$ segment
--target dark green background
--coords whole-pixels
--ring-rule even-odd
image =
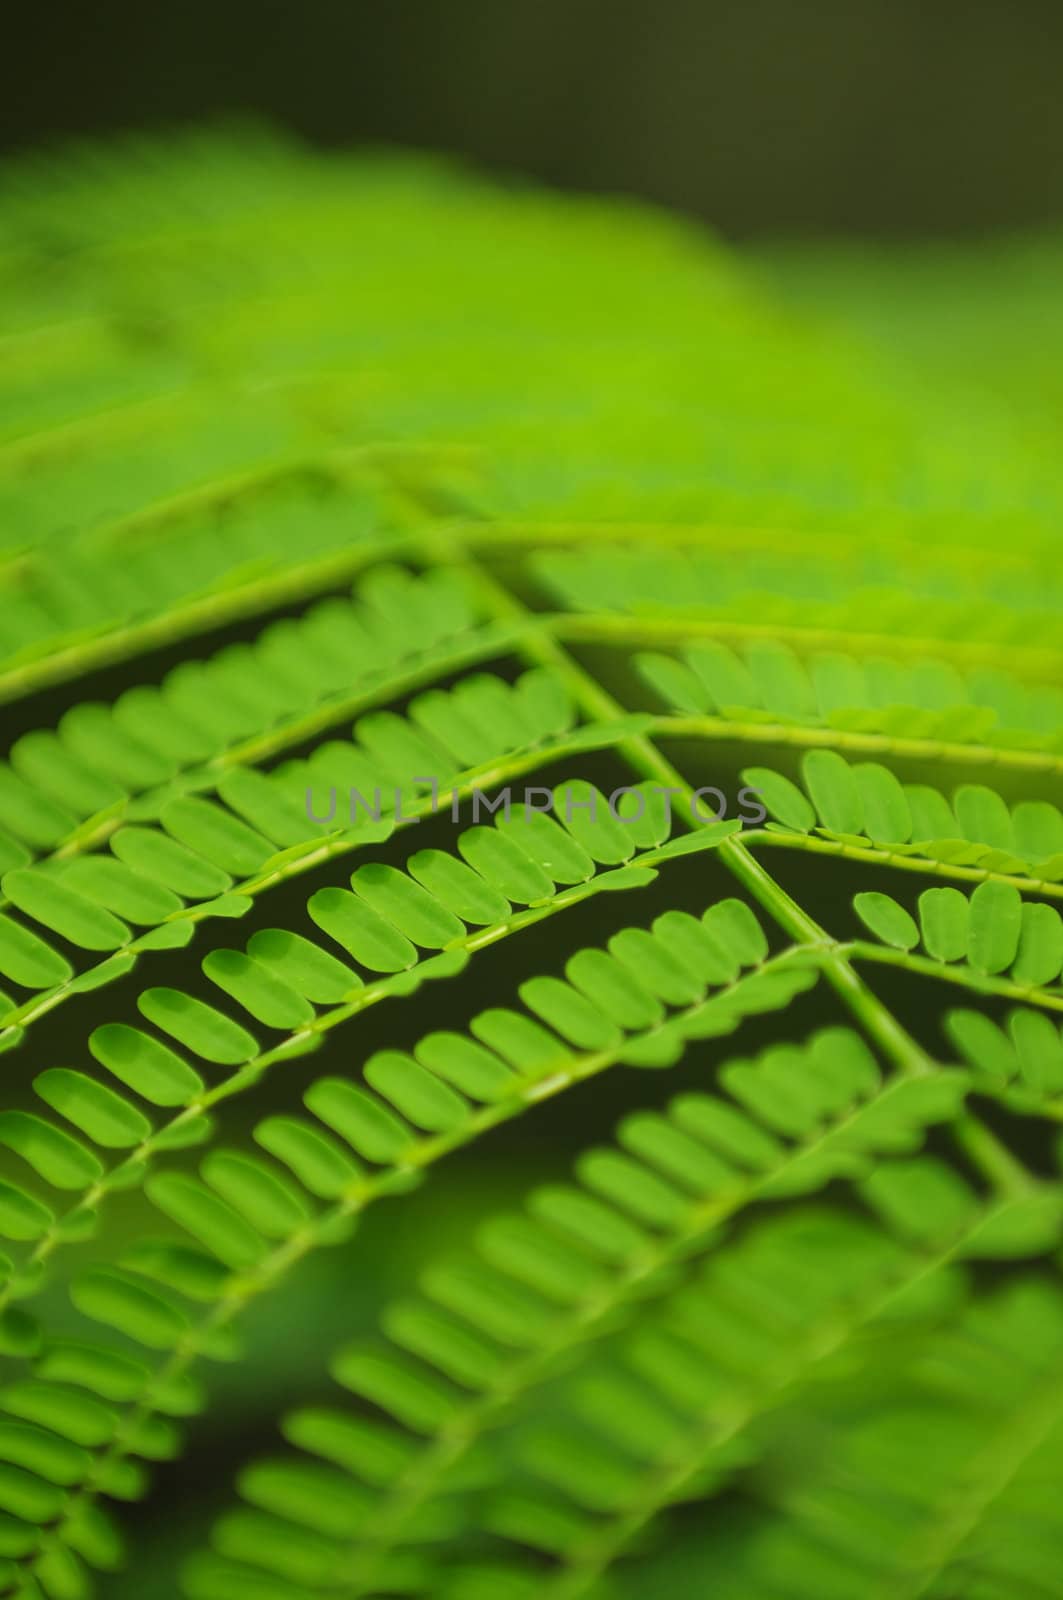
[[[8,16],[0,56],[0,145],[16,147],[52,138],[245,110],[262,114],[324,142],[388,141],[457,151],[487,165],[570,186],[633,192],[696,212],[733,235],[781,231],[937,234],[1063,220],[1063,6],[1056,0],[178,0],[67,0],[41,5],[23,0]]]

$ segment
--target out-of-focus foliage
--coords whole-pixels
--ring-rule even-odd
[[[11,1089],[0,1114],[3,1386],[0,1392],[0,1594],[67,1600],[120,1587],[126,1520],[136,1592],[170,1593],[175,1563],[190,1600],[422,1595],[467,1600],[693,1592],[769,1600],[866,1596],[1039,1600],[1057,1593],[1063,1534],[1051,1473],[1062,1417],[1059,1119],[1063,1100],[1063,742],[1060,246],[1042,239],[887,263],[821,252],[748,266],[693,228],[632,206],[500,189],[420,160],[312,157],[259,133],[95,147],[9,167],[1,183],[0,692],[17,718],[0,770],[2,1032]],[[346,1296],[381,1263],[377,1203],[424,1232],[370,1335]],[[577,1104],[593,1141],[561,1180],[534,1134],[554,1105]],[[476,1163],[514,1122],[530,1130],[525,1165],[486,1184]],[[476,793],[528,784],[554,809],[477,814]],[[222,1443],[221,1479],[181,1478]],[[455,1170],[443,1219],[430,1198]]]

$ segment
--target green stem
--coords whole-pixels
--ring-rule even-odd
[[[892,657],[953,659],[963,666],[994,666],[1036,682],[1058,683],[1063,675],[1063,652],[1046,647],[910,635],[899,631],[885,634],[855,628],[789,621],[758,623],[703,609],[686,613],[679,608],[665,615],[581,612],[568,614],[563,625],[564,636],[574,642],[636,646],[669,645],[702,637],[742,643],[764,640],[788,642],[801,651],[830,650],[861,655],[882,653]]]
[[[0,673],[0,703],[10,702],[41,689],[185,639],[257,613],[304,599],[335,587],[375,560],[401,552],[409,537],[405,533],[349,545],[343,549],[267,576],[217,589],[146,620],[133,622],[91,637],[81,637]]]
[[[1011,874],[975,866],[966,866],[940,860],[927,855],[909,854],[873,845],[857,846],[838,840],[781,830],[747,830],[743,836],[747,845],[766,846],[816,854],[832,855],[850,861],[856,861],[965,882],[997,882],[1016,887],[1023,893],[1063,899],[1063,883],[1050,881],[1031,875]]]
[[[845,946],[846,951],[857,960],[891,966],[970,990],[979,995],[991,995],[1063,1013],[1063,989],[1052,990],[1023,985],[1002,977],[981,973],[968,966],[948,964],[910,952],[858,939]]]
[[[1026,772],[1063,774],[1063,753],[1012,747],[947,741],[935,738],[903,738],[888,734],[846,730],[815,722],[799,723],[750,722],[706,715],[668,715],[654,717],[654,732],[665,737],[693,737],[706,740],[747,742],[763,745],[782,745],[807,749],[830,748],[861,755],[955,763],[967,766],[987,765]]]

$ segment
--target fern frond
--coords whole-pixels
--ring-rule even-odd
[[[522,1496],[497,1499],[487,1508],[486,1525],[493,1532],[540,1549],[558,1563],[539,1592],[569,1596],[597,1593],[600,1576],[661,1512],[682,1501],[713,1495],[764,1446],[747,1432],[787,1403],[869,1327],[884,1319],[890,1339],[906,1321],[940,1315],[962,1289],[956,1266],[971,1257],[1035,1254],[1060,1234],[1060,1194],[1018,1201],[982,1200],[933,1159],[881,1163],[859,1188],[885,1232],[848,1213],[800,1212],[768,1221],[733,1248],[713,1257],[692,1283],[670,1296],[657,1316],[623,1338],[610,1369],[577,1374],[562,1414],[579,1420],[580,1434],[531,1421],[513,1446],[538,1486]]]
[[[433,1275],[429,1304],[397,1304],[383,1318],[391,1347],[360,1346],[340,1353],[332,1367],[336,1380],[374,1408],[370,1413],[298,1412],[284,1426],[289,1442],[347,1473],[356,1522],[348,1542],[323,1525],[313,1495],[321,1470],[302,1455],[251,1467],[241,1477],[241,1493],[254,1509],[230,1514],[216,1529],[216,1555],[194,1561],[186,1590],[194,1600],[214,1600],[224,1582],[255,1587],[259,1574],[300,1579],[308,1592],[355,1597],[378,1589],[381,1573],[416,1569],[392,1548],[398,1536],[420,1547],[451,1540],[476,1505],[485,1532],[531,1547],[557,1563],[538,1572],[539,1593],[582,1594],[660,1508],[717,1490],[750,1453],[734,1444],[766,1411],[776,1409],[869,1322],[888,1313],[922,1319],[950,1307],[962,1285],[957,1264],[978,1254],[1036,1252],[1063,1224],[1062,1206],[981,1200],[932,1162],[880,1166],[865,1196],[887,1230],[841,1212],[797,1212],[770,1221],[690,1274],[691,1252],[717,1242],[720,1221],[756,1194],[801,1192],[815,1184],[778,1185],[758,1140],[775,1136],[706,1101],[682,1101],[651,1130],[641,1117],[619,1131],[624,1149],[654,1149],[653,1166],[639,1167],[609,1183],[604,1151],[582,1163],[583,1191],[541,1191],[529,1201],[530,1221],[496,1219],[483,1230],[480,1249],[488,1264]],[[578,1419],[580,1430],[535,1420],[530,1398],[593,1333],[615,1333],[617,1305],[639,1295],[639,1323],[605,1364],[585,1357],[566,1386],[562,1417]],[[765,1173],[744,1196],[710,1179],[718,1204],[706,1207],[704,1160],[719,1163],[721,1147],[733,1161],[737,1149]],[[810,1058],[867,1072],[854,1035],[822,1034]],[[521,1418],[502,1455],[478,1456],[483,1431],[508,1421],[516,1407]],[[451,1593],[445,1566],[428,1570],[413,1592]],[[524,1490],[506,1491],[506,1461],[513,1453],[532,1477]],[[381,1486],[369,1443],[384,1439],[392,1469]],[[646,1295],[665,1296],[657,1314],[646,1318]],[[919,1216],[919,1190],[936,1208]]]
[[[967,987],[977,992],[1016,999],[1051,1010],[1063,1010],[1063,991],[1058,982],[1063,965],[1063,920],[1054,908],[1037,901],[1024,901],[1012,885],[986,881],[968,896],[953,888],[926,889],[918,898],[918,925],[904,905],[879,891],[864,891],[854,898],[854,907],[860,919],[881,943],[855,942],[849,947],[855,958],[876,961]],[[927,954],[914,953],[920,942]]]
[[[6,1011],[5,1044],[16,1043],[33,1020],[75,994],[115,981],[130,971],[141,954],[187,945],[203,918],[243,916],[257,896],[275,885],[455,803],[475,790],[492,787],[582,750],[621,742],[632,734],[631,722],[575,728],[563,684],[534,669],[512,686],[488,674],[472,678],[446,694],[435,689],[414,699],[404,720],[388,710],[369,714],[355,724],[356,743],[325,742],[304,760],[288,761],[268,775],[236,763],[185,791],[142,801],[146,821],[123,825],[108,841],[108,853],[88,860],[64,857],[10,870],[2,881],[6,895],[24,916],[85,951],[113,951],[104,960],[75,974],[70,962],[32,927],[0,913],[0,972],[25,988],[41,992]],[[541,871],[528,901],[549,897],[549,881]],[[18,794],[20,815],[37,816],[35,796]],[[137,936],[116,911],[149,928]],[[635,834],[614,824],[633,852]],[[200,791],[217,783],[217,800],[207,800]]]
[[[124,542],[119,528],[113,551],[63,552],[61,564],[51,556],[32,561],[21,556],[9,564],[3,642],[6,666],[0,674],[0,698],[10,701],[96,668],[189,638],[221,625],[331,589],[377,558],[402,549],[402,538],[394,533],[382,538],[376,529],[380,514],[370,492],[321,506],[316,540],[313,498],[300,495],[289,505],[256,510],[244,520],[216,515],[194,519],[191,532],[182,538],[166,530],[170,507],[159,508],[163,532],[158,540]],[[314,554],[296,565],[283,558],[295,537]]]
[[[759,641],[737,653],[718,641],[688,648],[680,659],[655,653],[636,656],[637,669],[656,695],[678,714],[662,728],[674,734],[837,749],[894,758],[993,764],[1006,771],[1063,772],[1063,745],[1058,728],[1063,720],[1063,694],[1043,685],[1029,686],[1002,672],[972,675],[966,680],[947,662],[929,660],[910,665],[879,657],[864,661],[838,653],[810,655],[807,665],[794,651],[776,641]]]
[[[39,730],[17,739],[0,771],[0,819],[7,830],[6,867],[26,865],[36,851],[46,848],[64,859],[101,843],[129,815],[138,821],[157,817],[165,802],[184,792],[208,793],[231,766],[259,763],[318,735],[361,710],[410,691],[441,674],[465,669],[506,649],[497,629],[474,630],[478,619],[452,576],[444,571],[421,578],[381,565],[356,589],[350,602],[338,597],[319,603],[298,619],[271,624],[250,645],[230,647],[203,662],[185,661],[158,685],[142,685],[124,692],[111,706],[81,706],[65,716],[55,730]]]
[[[1003,671],[1005,686],[1016,672],[1047,684],[1059,682],[1060,652],[1046,641],[1054,637],[1055,598],[1039,584],[1043,569],[989,550],[953,549],[941,541],[902,544],[895,552],[881,539],[867,553],[851,538],[825,550],[818,533],[803,548],[799,528],[768,539],[763,532],[720,528],[689,536],[692,548],[685,553],[662,549],[656,528],[640,549],[611,542],[602,550],[542,554],[533,561],[545,588],[575,613],[571,625],[573,636],[638,644],[677,643],[686,638],[731,644],[780,641],[800,652],[827,651],[853,657],[922,658]],[[997,673],[987,669],[985,691],[994,694]],[[568,539],[584,543],[587,534],[571,528]],[[1040,560],[1052,562],[1052,546],[1046,543]]]
[[[996,791],[984,785],[960,785],[950,798],[930,785],[902,783],[890,769],[877,763],[850,764],[834,750],[808,751],[801,761],[802,788],[780,772],[767,768],[745,768],[742,779],[757,788],[773,822],[759,837],[762,843],[830,853],[958,879],[1011,883],[1050,896],[1063,895],[1063,814],[1051,801],[1023,800],[1010,807]]]
[[[382,1320],[389,1346],[360,1346],[340,1354],[332,1368],[341,1384],[389,1414],[390,1424],[425,1435],[415,1450],[408,1434],[395,1437],[395,1474],[382,1485],[366,1475],[361,1456],[338,1460],[359,1478],[364,1499],[353,1549],[345,1557],[337,1550],[323,1592],[335,1582],[346,1596],[372,1591],[373,1575],[396,1541],[424,1539],[470,1471],[467,1461],[488,1429],[494,1430],[590,1338],[615,1331],[618,1313],[640,1311],[651,1294],[673,1293],[698,1255],[719,1244],[722,1226],[751,1203],[813,1192],[837,1177],[856,1178],[868,1171],[876,1153],[916,1148],[926,1127],[953,1116],[966,1088],[962,1074],[943,1072],[933,1081],[898,1078],[885,1083],[858,1034],[825,1029],[804,1047],[777,1047],[752,1062],[732,1060],[718,1074],[725,1095],[684,1094],[663,1114],[639,1113],[618,1127],[619,1149],[589,1151],[576,1167],[576,1185],[535,1191],[522,1217],[495,1217],[479,1230],[479,1261],[433,1270],[426,1284],[427,1299],[395,1305]],[[292,1443],[336,1461],[330,1441],[359,1435],[359,1417],[317,1412],[290,1418],[284,1429]],[[300,1522],[299,1476],[316,1470],[293,1461],[285,1470],[293,1501],[264,1508]],[[440,1403],[435,1419],[418,1418],[428,1385]],[[282,1541],[279,1527],[265,1541],[270,1550]],[[223,1530],[219,1548],[230,1557],[234,1552]],[[471,1479],[483,1494],[483,1465]]]
[[[716,1593],[737,1600],[767,1584],[780,1596],[867,1594],[933,1600],[960,1592],[986,1600],[1033,1600],[1049,1593],[1061,1543],[1051,1487],[1063,1421],[1059,1358],[1063,1311],[1058,1283],[1035,1278],[1002,1287],[930,1340],[900,1389],[847,1428],[832,1428],[830,1458],[819,1461],[801,1484],[784,1477],[771,1506],[750,1521],[712,1578]],[[934,1424],[934,1450],[925,1450],[925,1423]]]
[[[39,1242],[11,1287],[25,1298],[38,1285],[40,1265],[62,1241],[92,1229],[96,1207],[109,1189],[141,1182],[154,1206],[192,1235],[203,1254],[184,1247],[150,1246],[129,1256],[134,1268],[97,1270],[74,1281],[72,1296],[78,1310],[168,1358],[147,1376],[123,1425],[110,1429],[106,1467],[135,1450],[141,1421],[153,1415],[156,1394],[200,1357],[230,1349],[230,1326],[249,1301],[273,1288],[302,1255],[345,1238],[352,1219],[379,1196],[402,1191],[434,1162],[524,1108],[620,1061],[662,1067],[680,1058],[686,1039],[726,1035],[745,1016],[783,1006],[817,977],[790,952],[771,961],[750,913],[741,902],[725,902],[706,913],[703,936],[675,954],[676,913],[668,913],[651,935],[632,929],[613,937],[609,952],[583,951],[571,959],[568,985],[552,978],[524,986],[529,1013],[493,1008],[472,1021],[470,1035],[429,1034],[409,1058],[388,1050],[371,1057],[364,1070],[369,1090],[335,1077],[313,1083],[303,1097],[316,1122],[270,1117],[255,1130],[255,1138],[291,1175],[282,1176],[259,1156],[212,1151],[203,1159],[202,1181],[177,1171],[144,1176],[153,1155],[206,1138],[201,1078],[148,1035],[104,1029],[93,1047],[103,1063],[150,1083],[155,1097],[192,1096],[167,1127],[155,1133],[135,1102],[83,1074],[52,1068],[36,1081],[38,1094],[85,1137],[86,1145],[34,1117],[8,1124],[6,1141],[50,1184],[75,1187],[88,1177],[89,1189],[60,1223],[35,1194],[6,1185],[2,1217],[7,1234]],[[175,991],[147,991],[144,1009],[151,1019],[207,1061],[243,1062],[253,1051],[254,1038],[216,1010]],[[108,1176],[90,1149],[92,1145],[131,1151]],[[16,1334],[30,1354],[38,1337],[21,1306],[13,1313]],[[207,1301],[200,1319],[190,1319],[173,1295]],[[77,1492],[92,1495],[95,1476]]]
[[[976,1073],[976,1081],[983,1092],[998,1093],[1017,1108],[1058,1118],[1063,1115],[1063,1027],[1039,1012],[1022,1007],[1012,1009],[1003,1028],[981,1013],[963,1009],[947,1012],[943,1024],[957,1051]]]
[[[0,1045],[18,1045],[0,1118],[0,1593],[16,1600],[83,1600],[124,1558],[115,1505],[168,1491],[151,1464],[212,1447],[216,1363],[247,1361],[239,1417],[261,1429],[278,1387],[251,1333],[314,1293],[311,1257],[368,1282],[378,1199],[416,1220],[418,1267],[398,1259],[377,1336],[326,1331],[342,1399],[318,1395],[312,1359],[285,1396],[287,1454],[252,1464],[187,1583],[194,1600],[422,1595],[444,1600],[595,1596],[642,1558],[641,1589],[669,1593],[665,1528],[698,1560],[683,1591],[810,1600],[1054,1594],[1059,1524],[1042,1488],[1059,1414],[1057,1267],[1063,1212],[1053,1131],[1063,1108],[1063,817],[1049,787],[1063,762],[1059,472],[1048,450],[1056,323],[1001,282],[944,320],[939,289],[878,287],[900,352],[888,362],[826,267],[832,314],[806,324],[699,230],[632,207],[497,188],[419,160],[315,156],[264,135],[182,134],[27,159],[1,172],[0,700],[26,699],[0,774]],[[495,1131],[559,1096],[592,1126],[603,1090],[622,1107],[613,1144],[590,1143],[568,1182],[515,1179]],[[959,388],[961,326],[983,365],[985,319],[1039,348],[1033,381]],[[695,805],[709,756],[730,784],[740,747],[772,820],[750,828]],[[436,1204],[435,1168],[493,1174],[487,1220]],[[552,814],[478,817],[477,797],[526,779],[552,795]],[[452,1266],[441,1258],[446,1228],[473,1247]],[[817,855],[836,857],[830,884],[809,890]],[[887,866],[931,880],[917,899]]]
[[[358,963],[354,968],[302,934],[260,929],[244,951],[215,950],[203,962],[205,975],[243,1009],[249,1021],[282,1036],[265,1041],[198,996],[167,987],[144,990],[137,1007],[156,1032],[122,1023],[103,1024],[91,1033],[88,1048],[121,1089],[70,1069],[49,1069],[34,1080],[35,1093],[102,1151],[128,1150],[107,1173],[95,1153],[37,1115],[19,1113],[0,1140],[25,1158],[47,1183],[84,1192],[61,1216],[18,1183],[4,1183],[1,1217],[7,1235],[35,1242],[25,1266],[28,1281],[63,1241],[91,1229],[105,1196],[143,1178],[159,1154],[210,1138],[212,1107],[254,1088],[269,1069],[319,1046],[327,1032],[359,1016],[368,1006],[461,971],[471,953],[596,893],[646,881],[669,852],[668,844],[640,853],[637,867],[613,868],[594,878],[595,862],[572,841],[567,862],[591,878],[572,887],[553,884],[540,862],[558,865],[559,825],[541,817],[467,831],[459,841],[482,869],[440,852],[420,852],[411,859],[416,878],[385,866],[364,865],[351,879],[356,891],[321,889],[308,902],[309,917]],[[512,1115],[527,1096],[555,1092],[570,1080],[620,1060],[666,1065],[678,1058],[685,1038],[728,1032],[744,1015],[781,1005],[816,978],[793,950],[771,962],[762,931],[745,903],[731,899],[709,908],[700,924],[678,912],[664,913],[651,931],[628,929],[613,936],[608,952],[581,951],[570,962],[568,985],[554,978],[530,979],[520,990],[531,1018],[494,1010],[473,1026],[501,1056],[467,1041],[425,1041],[421,1065],[378,1062],[405,1112],[404,1084],[422,1082],[423,1113],[412,1094],[412,1121],[428,1131],[447,1132],[464,1103],[451,1087],[433,1086],[432,1072],[486,1108],[469,1135],[492,1123],[491,1106]],[[523,913],[516,913],[502,891],[522,887],[518,873],[543,895]],[[169,1113],[160,1127],[153,1127],[137,1101]],[[0,1307],[23,1289],[15,1276],[0,1291]],[[703,848],[720,842],[710,829],[690,840]],[[208,1088],[208,1073],[217,1065],[233,1069]],[[468,927],[454,912],[455,893],[471,921]],[[424,887],[425,876],[443,889],[438,899]],[[512,1068],[529,1073],[535,1084],[522,1085]],[[473,928],[484,910],[496,923]],[[577,1066],[574,1049],[590,1052]],[[635,849],[629,833],[620,849]]]

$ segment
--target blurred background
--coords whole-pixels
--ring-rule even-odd
[[[0,75],[0,146],[11,149],[57,138],[240,113],[260,114],[325,145],[384,141],[456,152],[496,171],[523,173],[562,186],[637,194],[694,213],[734,237],[785,232],[939,236],[1063,221],[1063,8],[1054,0],[530,0],[375,0],[187,0],[165,7],[136,0],[54,0],[14,8],[6,23]]]

